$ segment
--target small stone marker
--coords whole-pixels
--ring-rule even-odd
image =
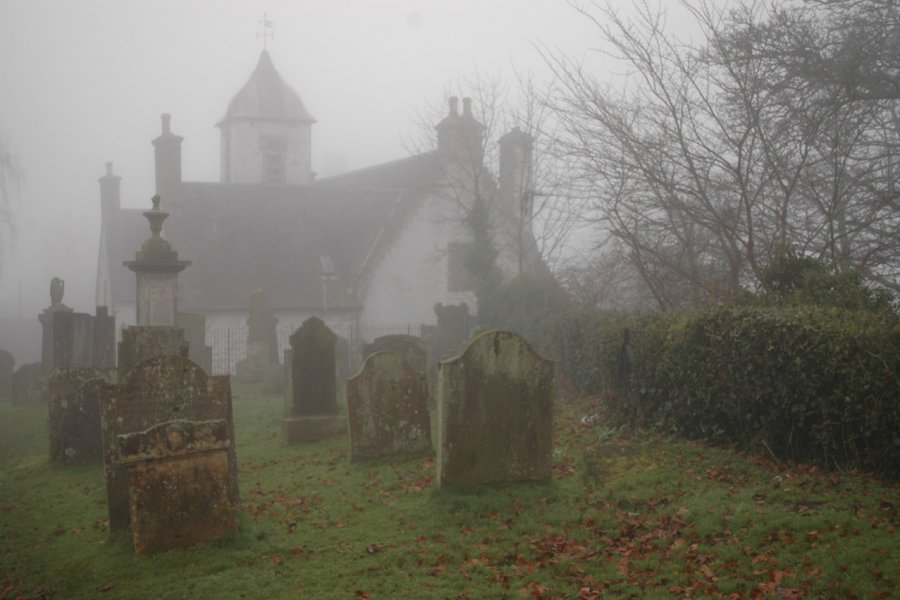
[[[438,378],[439,441],[438,445],[437,474],[439,485],[469,485],[493,482],[545,480],[551,478],[553,427],[553,362],[536,354],[525,339],[515,333],[494,330],[481,333],[471,341],[460,356],[441,362]]]
[[[223,419],[207,421],[176,420],[159,424],[145,431],[117,435],[119,461],[127,473],[129,509],[133,544],[136,554],[148,554],[164,550],[194,546],[223,537],[237,528],[238,503],[230,490],[237,485],[229,461],[233,441],[230,425]]]
[[[239,496],[237,485],[237,465],[234,444],[230,380],[228,376],[209,376],[195,363],[184,357],[168,355],[144,360],[132,368],[117,385],[107,385],[101,391],[101,423],[104,463],[107,485],[110,531],[127,529],[131,521],[127,478],[119,455],[118,436],[147,430],[162,423],[175,420],[203,421],[223,420],[227,423],[228,437],[232,442],[228,450],[228,466],[232,475],[229,480],[231,501],[236,504]]]
[[[424,352],[420,348],[418,355],[401,351],[378,351],[367,358],[359,374],[347,381],[348,407],[351,442],[351,459],[355,461],[375,458],[400,453],[431,452],[430,420],[427,403],[427,385],[424,372],[417,366],[424,362]]]
[[[51,462],[72,465],[98,463],[103,461],[100,415],[100,390],[103,386],[116,381],[116,371],[87,368],[54,369],[48,384],[49,396],[49,420],[50,458]]]
[[[284,437],[287,444],[299,441],[312,441],[346,433],[347,429],[346,419],[338,414],[336,371],[336,335],[318,318],[310,317],[291,335],[290,372],[291,383],[288,387],[290,395],[284,422]]]

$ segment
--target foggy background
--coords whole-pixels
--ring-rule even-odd
[[[56,275],[66,280],[65,303],[77,311],[93,313],[99,224],[99,179],[108,160],[121,180],[123,206],[149,208],[154,189],[152,140],[160,134],[160,113],[171,112],[173,133],[183,136],[183,178],[187,181],[219,181],[219,130],[214,126],[254,69],[263,46],[260,23],[265,12],[274,25],[274,37],[266,43],[277,70],[300,95],[314,119],[312,167],[321,175],[328,174],[330,157],[341,156],[348,171],[408,155],[408,139],[416,134],[415,118],[439,101],[451,83],[476,71],[501,75],[513,88],[515,71],[534,73],[540,82],[547,73],[533,45],[537,43],[583,58],[597,43],[592,24],[561,0],[378,0],[239,1],[164,0],[123,2],[119,0],[0,0],[0,135],[21,165],[23,180],[11,203],[18,230],[14,246],[7,245],[0,271],[0,318],[34,318],[49,302],[49,280]],[[603,58],[593,52],[589,64],[602,68]]]

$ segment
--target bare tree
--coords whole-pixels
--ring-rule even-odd
[[[745,288],[755,286],[771,259],[791,246],[832,259],[836,268],[893,269],[885,250],[895,241],[879,224],[891,221],[890,203],[863,192],[892,164],[877,156],[876,137],[892,134],[879,125],[879,111],[846,103],[843,90],[832,86],[813,86],[795,75],[772,49],[770,38],[758,34],[759,29],[803,38],[816,37],[815,24],[800,13],[746,1],[726,10],[711,2],[683,2],[706,36],[703,45],[684,44],[664,28],[665,13],[644,3],[634,20],[624,20],[612,6],[595,3],[576,7],[613,49],[610,56],[630,68],[624,91],[600,83],[577,62],[559,53],[544,51],[545,59],[557,76],[558,90],[551,103],[565,126],[564,144],[579,166],[576,184],[594,200],[596,224],[621,243],[660,308],[673,309],[729,301]]]

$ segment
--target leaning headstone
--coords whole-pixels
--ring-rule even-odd
[[[0,401],[10,400],[12,396],[12,378],[15,364],[15,360],[12,354],[6,350],[0,349]]]
[[[107,485],[110,531],[126,530],[131,522],[127,480],[118,450],[117,436],[144,431],[167,421],[180,420],[202,421],[223,420],[227,423],[229,441],[234,440],[230,380],[228,376],[208,376],[197,364],[182,356],[168,355],[144,360],[136,365],[115,385],[105,386],[101,391],[101,423],[104,463]],[[229,494],[233,502],[238,500],[236,455],[232,444],[228,451],[228,463],[231,474]]]
[[[336,335],[318,318],[310,317],[291,336],[289,401],[284,422],[284,442],[312,441],[346,433],[347,428],[346,419],[338,414],[336,371]]]
[[[51,462],[71,465],[97,463],[102,462],[102,442],[101,438],[99,390],[104,384],[116,382],[116,370],[103,370],[88,368],[74,368],[72,369],[55,369],[51,375],[48,386],[49,394],[49,420],[50,458]]]
[[[419,360],[424,361],[423,352],[418,356],[400,351],[379,351],[369,356],[358,374],[347,381],[347,396],[351,446],[351,459],[355,461],[371,459],[394,454],[431,452],[430,418],[428,413],[427,386],[424,373],[419,366]]]
[[[62,302],[65,286],[64,282],[60,277],[55,277],[51,279],[50,287],[51,305],[43,310],[38,318],[42,326],[42,352],[41,356],[42,372],[48,375],[54,366],[53,361],[54,344],[53,329],[54,314],[58,312],[72,312],[72,309]]]
[[[12,376],[11,387],[12,403],[18,405],[29,403],[38,395],[42,373],[43,363],[30,363],[21,366],[15,370]]]
[[[437,476],[440,485],[468,485],[504,481],[526,481],[545,480],[551,478],[553,419],[553,362],[536,354],[524,338],[514,333],[503,331],[486,331],[472,340],[460,356],[441,362],[438,378],[439,441],[438,445]]]
[[[233,453],[233,438],[230,424],[224,419],[203,421],[175,420],[159,424],[144,431],[117,435],[117,453],[127,478],[130,524],[135,554],[150,554],[168,549],[191,547],[223,537],[237,528],[238,505],[232,490],[236,486],[235,473],[229,461]]]
[[[120,379],[124,377],[132,367],[147,359],[162,356],[179,356],[187,358],[189,354],[189,347],[187,342],[184,338],[184,330],[175,326],[168,327],[162,326],[131,326],[122,330],[122,338],[118,346],[118,371]]]

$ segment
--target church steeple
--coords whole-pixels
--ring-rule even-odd
[[[221,131],[221,181],[228,183],[306,184],[312,182],[311,157],[311,127],[316,121],[308,112],[299,95],[284,82],[274,65],[268,51],[264,49],[249,80],[232,99],[224,117],[217,125]]]

